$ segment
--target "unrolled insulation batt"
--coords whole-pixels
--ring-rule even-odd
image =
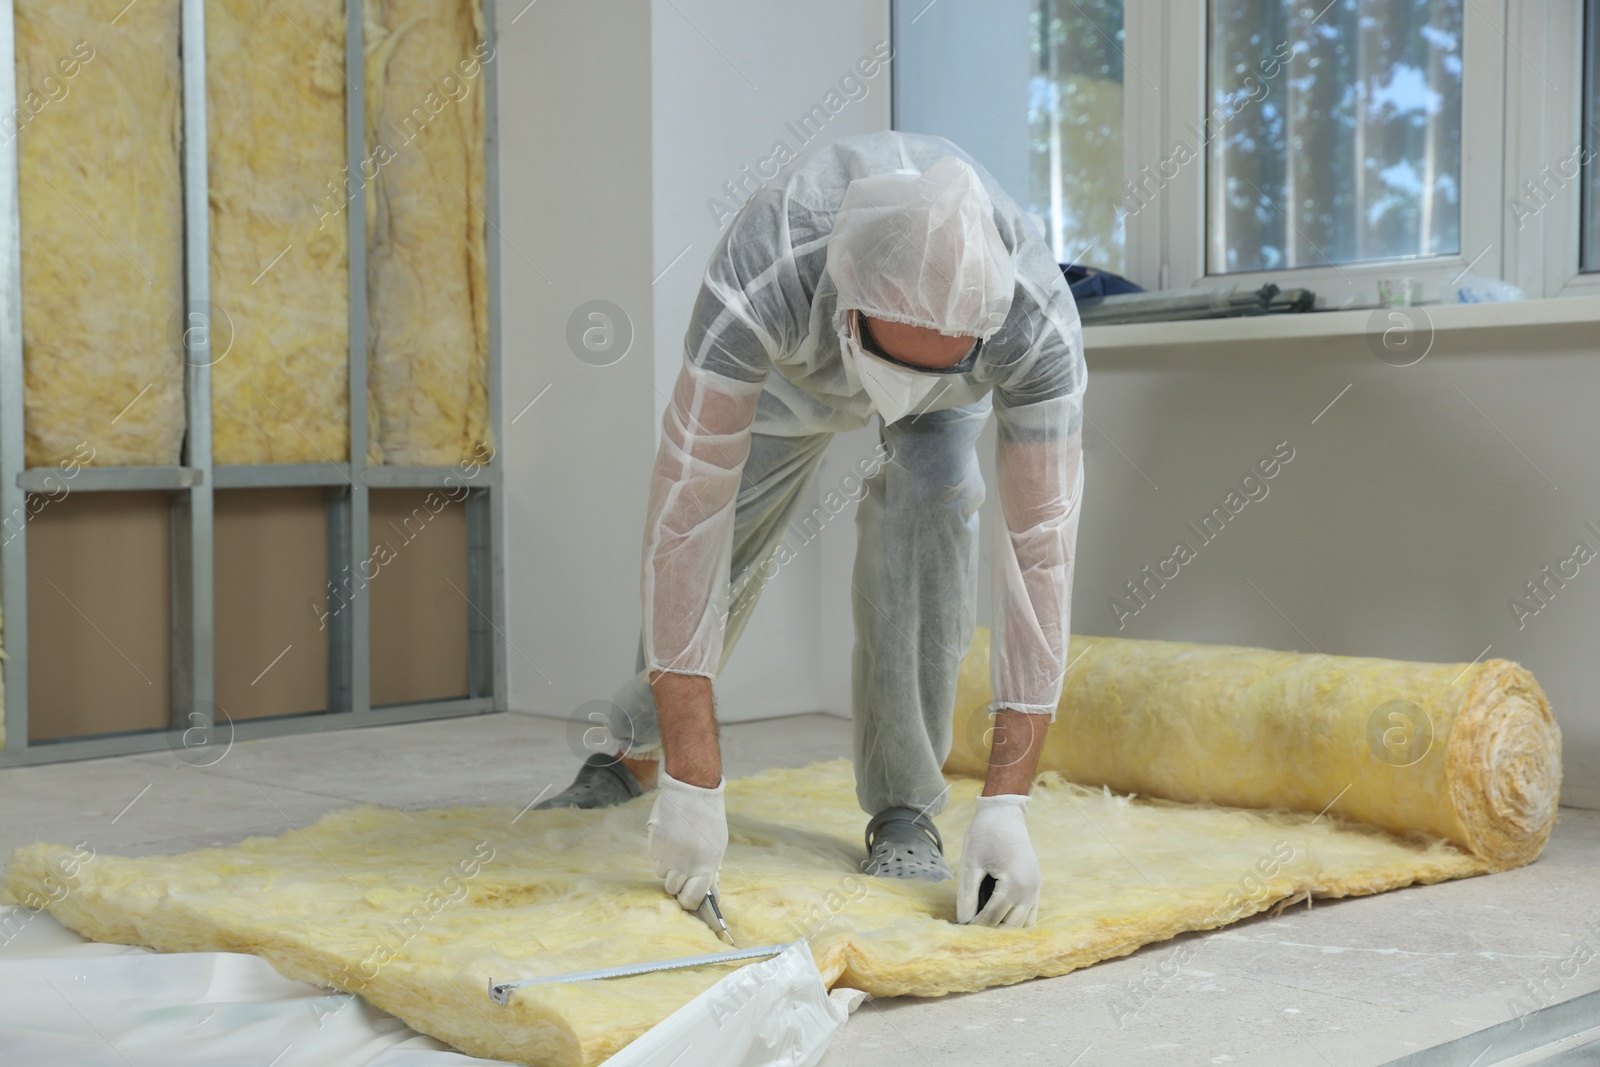
[[[15,0],[17,112],[0,120],[0,135],[18,141],[27,464],[50,467],[71,456],[99,466],[176,464],[185,426],[181,349],[182,243],[179,4],[174,0]]]
[[[477,0],[368,0],[365,23],[370,163],[364,168],[369,222],[368,286],[369,314],[370,461],[391,464],[455,465],[486,454],[487,428],[487,289],[484,199],[484,64],[494,61]]]
[[[1036,780],[1026,819],[1045,877],[1036,927],[999,931],[954,925],[956,885],[863,877],[863,824],[847,761],[766,773],[727,784],[730,842],[721,877],[722,908],[737,941],[748,946],[807,938],[826,981],[883,995],[936,995],[1061,974],[1191,930],[1215,928],[1292,900],[1364,894],[1486,872],[1535,858],[1555,814],[1558,736],[1537,683],[1512,664],[1438,666],[1081,638],[1047,762],[1093,779],[1110,777],[1199,797],[1224,795],[1261,802],[1252,809],[1131,796],[1045,770]],[[117,858],[63,845],[32,845],[11,856],[9,892],[95,940],[149,945],[165,951],[241,951],[263,955],[283,974],[358,993],[410,1024],[474,1054],[554,1067],[595,1066],[726,974],[724,966],[520,990],[504,1008],[487,999],[486,982],[719,951],[715,935],[663,893],[644,846],[650,794],[614,809],[537,811],[511,805],[411,812],[364,808],[330,814],[305,829],[176,857]],[[987,732],[987,634],[980,634],[964,666],[952,767],[981,770],[973,743]],[[1370,744],[1365,709],[1405,700],[1433,717],[1432,748],[1411,766],[1412,736]],[[956,775],[939,821],[953,867],[982,782]],[[1464,781],[1520,815],[1462,820],[1455,815]],[[1458,834],[1483,854],[1423,833],[1391,834],[1345,817],[1363,811],[1392,827]],[[1431,807],[1417,793],[1431,784],[1442,794]],[[1518,842],[1483,837],[1487,824]]]
[[[206,5],[210,213],[213,458],[219,464],[332,462],[348,459],[348,216],[344,213],[346,161],[344,3],[340,0],[214,0]]]

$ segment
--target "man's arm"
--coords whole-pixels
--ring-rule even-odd
[[[1016,250],[1018,293],[1003,333],[1009,339],[997,350],[1002,362],[995,385],[996,455],[1001,521],[995,525],[990,711],[1012,710],[1038,713],[1053,720],[1067,661],[1074,554],[1082,488],[1082,416],[1087,373],[1083,352],[1081,326],[1071,294],[1048,247],[1027,224],[1018,229],[1024,239]]]
[[[711,679],[702,676],[654,672],[651,681],[659,720],[667,774],[678,781],[704,788],[715,788],[722,779]]]
[[[687,910],[695,910],[715,888],[728,839],[711,683],[721,660],[736,498],[760,387],[700,369],[686,359],[668,408],[653,476],[646,530],[642,583],[645,655],[657,704],[665,762],[656,775],[657,798],[647,822],[647,846],[666,890]]]
[[[995,531],[994,611],[990,655],[994,731],[987,777],[965,840],[957,890],[957,921],[985,925],[1030,926],[1036,919],[1043,878],[1024,822],[1028,795],[1059,699],[1067,663],[1073,566],[1082,484],[1081,407],[1085,378],[1080,331],[1071,300],[1051,257],[1034,248],[1031,257],[1042,260],[1034,274],[1019,270],[1019,286],[1032,300],[1032,311],[1021,304],[1015,329],[1031,343],[996,389],[997,463],[1002,518]],[[1035,285],[1034,276],[1051,278],[1048,286]]]
[[[1042,722],[1010,731],[1007,748],[1015,753],[1017,745],[1042,744],[1043,731],[1034,729],[1053,720],[1060,694],[1070,638],[1070,605],[1082,479],[1081,440],[1075,396],[1061,396],[1025,408],[1001,409],[997,452],[1002,520],[996,531],[994,613],[991,641],[991,713],[1035,714]]]
[[[999,461],[1003,523],[997,532],[995,618],[991,636],[991,681],[995,719],[988,774],[965,840],[957,888],[957,921],[993,926],[1028,926],[1036,922],[1043,877],[1024,822],[1029,791],[1060,694],[1069,639],[1069,609],[1081,476],[1080,436],[1073,425],[1070,408],[1077,397],[1062,396],[1024,410],[1001,411]]]
[[[1050,724],[1047,716],[1004,708],[995,715],[989,767],[982,795],[1027,794],[1030,790]]]
[[[671,774],[674,725],[687,727],[686,745],[704,748],[704,725],[713,718],[710,679],[719,671],[727,600],[735,503],[762,387],[770,371],[772,358],[791,343],[796,313],[784,301],[784,287],[773,282],[793,260],[782,240],[785,201],[775,193],[754,196],[735,216],[708,262],[685,339],[683,362],[668,405],[652,477],[645,535],[642,582],[646,666],[658,701],[665,697],[661,724]]]
[[[761,389],[775,354],[787,346],[794,317],[774,279],[793,258],[781,239],[782,197],[758,196],[746,204],[724,235],[707,266],[685,341],[685,359],[668,406],[651,484],[642,573],[644,650],[659,719],[664,762],[655,772],[658,795],[646,827],[650,852],[667,891],[692,911],[715,886],[727,838],[712,682],[721,664],[736,500]]]

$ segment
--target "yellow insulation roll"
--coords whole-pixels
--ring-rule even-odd
[[[1529,670],[1501,658],[1473,664],[1435,664],[1295,653],[1227,646],[1073,636],[1057,719],[1051,728],[1039,766],[1082,784],[1184,802],[1332,813],[1395,833],[1421,832],[1452,842],[1499,871],[1532,861],[1542,849],[1556,818],[1561,775],[1560,733],[1545,695]],[[983,775],[991,737],[988,632],[980,630],[960,669],[949,773]]]

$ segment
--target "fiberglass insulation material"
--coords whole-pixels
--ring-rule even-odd
[[[487,454],[487,294],[484,201],[483,65],[493,60],[476,0],[371,0],[364,13],[368,158],[355,174],[345,164],[344,12],[339,0],[217,1],[206,10],[212,304],[183,310],[182,301],[181,79],[177,0],[19,0],[16,6],[28,463],[41,467],[78,453],[101,465],[176,464],[184,430],[181,340],[185,328],[210,330],[215,463],[321,462],[348,458],[348,196],[358,184],[367,192],[370,462],[451,465]]]
[[[348,201],[358,187],[365,192],[368,237],[369,463],[452,465],[467,460],[487,437],[487,295],[483,200],[483,62],[491,61],[476,1],[373,0],[365,9],[367,156],[354,172],[345,163],[344,5],[336,0],[288,0],[271,6],[230,0],[207,11],[211,146],[215,461],[222,464],[317,462],[348,459]]]
[[[1049,733],[1039,768],[1059,771],[1072,781],[1179,801],[1330,812],[1396,833],[1421,832],[1452,842],[1496,870],[1522,865],[1539,855],[1555,821],[1561,780],[1560,733],[1545,695],[1529,670],[1503,658],[1468,664],[1439,664],[1281,652],[1254,648],[1073,636],[1056,726]],[[988,698],[988,640],[981,631],[961,668],[953,745],[946,772],[981,775],[986,767],[988,717],[980,712]]]
[[[455,465],[484,452],[477,446],[487,442],[487,290],[484,200],[484,64],[494,61],[476,0],[368,0],[365,23],[369,160],[365,167],[369,230],[368,285],[370,331],[369,362],[371,461],[392,464]]]
[[[1046,770],[1037,778],[1026,819],[1045,875],[1038,925],[1023,931],[955,926],[955,883],[906,882],[861,876],[863,814],[856,805],[850,764],[843,760],[728,783],[730,843],[721,877],[722,905],[735,939],[745,947],[807,938],[826,981],[883,995],[940,995],[1064,973],[1191,930],[1215,928],[1291,900],[1364,894],[1491,871],[1535,858],[1554,818],[1556,732],[1536,683],[1512,665],[1493,663],[1436,693],[1435,667],[1282,654],[1288,689],[1259,674],[1241,688],[1240,656],[1253,650],[1094,639],[1087,658],[1074,668],[1059,736],[1086,729],[1077,773],[1091,779],[1148,763],[1152,794],[1169,770],[1174,791],[1230,789],[1254,771],[1267,810],[1127,796]],[[285,975],[357,993],[415,1027],[477,1055],[562,1067],[597,1064],[729,972],[726,966],[518,991],[503,1008],[487,998],[487,982],[720,951],[717,937],[662,892],[644,846],[651,795],[610,810],[523,811],[520,804],[421,812],[361,808],[328,815],[302,831],[174,857],[116,858],[40,843],[12,854],[8,890],[92,939],[176,950],[259,953]],[[1397,756],[1375,756],[1363,731],[1328,730],[1337,690],[1308,683],[1333,665],[1352,674],[1351,696],[1366,699],[1365,684],[1439,714],[1432,739],[1445,757],[1480,760],[1467,776],[1500,802],[1524,787],[1532,807],[1500,828],[1523,837],[1519,851],[1480,855],[1426,833],[1395,835],[1346,819],[1347,806],[1318,813],[1345,785],[1378,812],[1432,819],[1394,783]],[[956,715],[958,744],[985,733],[987,635],[980,634],[964,668]],[[1149,712],[1173,692],[1176,708],[1212,708],[1195,726],[1222,734],[1172,757],[1171,723]],[[981,782],[953,775],[948,809],[939,818],[954,866]],[[1302,762],[1302,781],[1291,780],[1287,761],[1324,755],[1337,782]],[[1506,742],[1456,738],[1486,716]],[[1457,766],[1446,773],[1434,816],[1450,808]],[[1285,714],[1272,702],[1288,697],[1325,713]],[[1119,746],[1098,770],[1093,759],[1107,736]],[[1410,769],[1435,785],[1441,780],[1424,757]],[[1466,704],[1443,715],[1450,692]]]
[[[0,133],[18,141],[27,464],[52,467],[70,456],[99,466],[176,464],[184,430],[183,364],[179,342],[182,292],[181,122],[177,0],[15,0],[18,111]]]
[[[340,0],[214,0],[206,5],[206,23],[210,206],[213,457],[216,464],[328,462],[348,459],[348,217],[343,213],[345,169],[344,3]]]

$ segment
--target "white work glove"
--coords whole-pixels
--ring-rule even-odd
[[[977,811],[965,838],[959,872],[957,900],[957,922],[977,925],[1019,927],[1031,926],[1036,920],[1043,876],[1030,840],[1024,817],[1029,798],[1024,795],[1004,794],[976,799]],[[978,909],[979,888],[986,874],[996,879],[993,891],[981,913]]]
[[[682,908],[692,911],[698,908],[708,893],[716,890],[719,868],[729,839],[724,805],[724,778],[713,790],[674,780],[666,771],[663,763],[658,772],[658,796],[647,822],[648,847],[658,875],[663,877],[666,891],[676,897]]]

